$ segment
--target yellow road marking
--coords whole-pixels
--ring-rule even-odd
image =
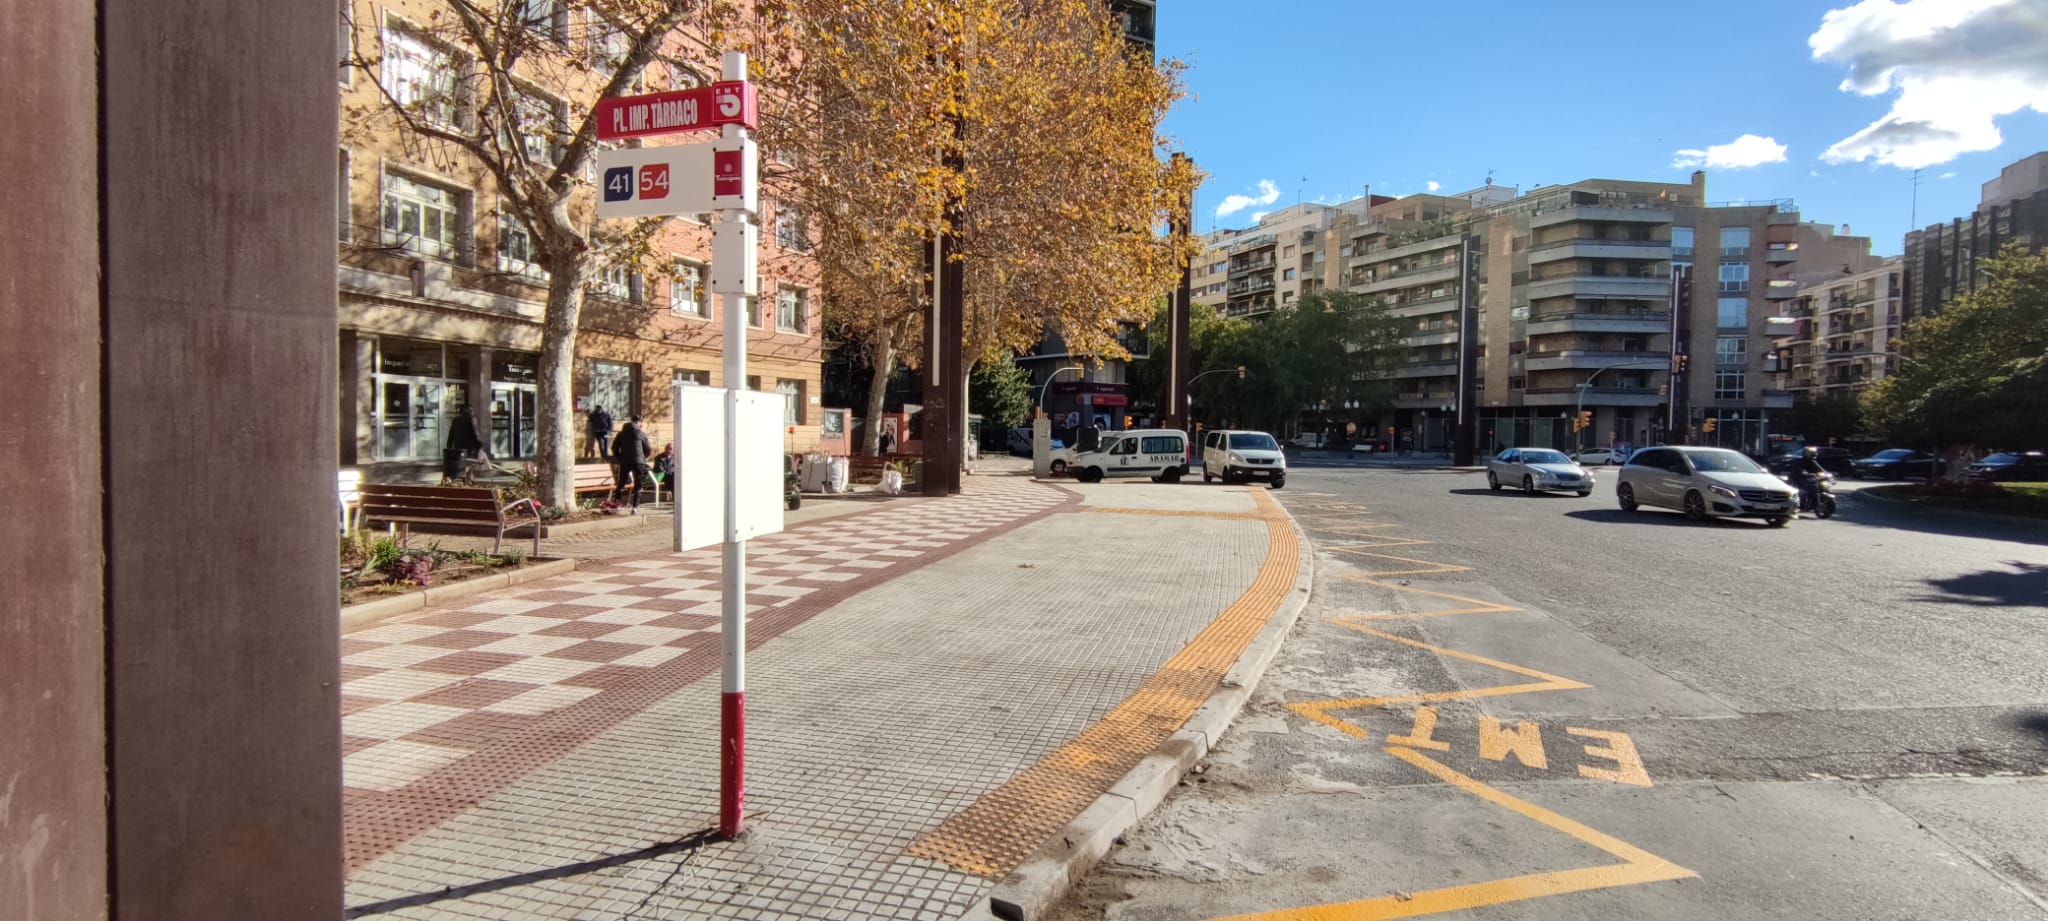
[[[1215,921],[1378,921],[1469,909],[1559,894],[1696,877],[1696,873],[1540,806],[1521,800],[1463,774],[1419,752],[1395,745],[1384,750],[1462,791],[1526,817],[1623,860],[1622,864],[1540,873],[1492,881],[1347,902],[1237,915]]]

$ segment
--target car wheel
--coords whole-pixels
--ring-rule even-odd
[[[1701,494],[1695,490],[1687,491],[1684,501],[1684,512],[1687,518],[1694,521],[1705,521],[1708,517],[1705,503]]]
[[[1502,487],[1497,477],[1494,472],[1489,470],[1487,473],[1487,482],[1490,489],[1498,492]]]
[[[1277,476],[1272,479],[1270,485],[1272,489],[1280,489],[1284,487],[1285,483],[1285,476]]]
[[[1535,490],[1532,476],[1526,474],[1522,479],[1521,487],[1524,492],[1530,494],[1534,494]]]
[[[1161,478],[1165,483],[1172,484],[1180,482],[1182,471],[1177,468],[1170,468],[1163,474]]]
[[[1057,476],[1064,475],[1067,470],[1068,464],[1063,460],[1053,460],[1050,466],[1051,475]]]
[[[1630,512],[1637,510],[1638,504],[1634,497],[1631,485],[1623,482],[1617,488],[1619,506],[1623,511]]]
[[[1576,494],[1582,498],[1589,497],[1592,493],[1591,489],[1587,490],[1580,491]]]
[[[1099,469],[1093,468],[1084,468],[1077,472],[1077,478],[1080,482],[1087,483],[1094,483],[1098,482],[1102,479],[1103,475]]]
[[[1206,483],[1214,481],[1214,477],[1205,465],[1202,475],[1203,481]]]
[[[1782,516],[1773,516],[1766,518],[1767,525],[1773,528],[1782,528],[1788,523],[1789,518]]]
[[[793,511],[799,509],[802,501],[799,493],[792,492],[788,496],[786,502],[786,509]]]

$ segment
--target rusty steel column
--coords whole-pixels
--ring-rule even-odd
[[[334,4],[99,0],[103,373],[104,525],[111,916],[118,921],[331,920],[342,914],[335,482],[337,447],[336,171],[338,151],[336,13]],[[90,158],[90,152],[38,144],[41,155]],[[98,471],[76,464],[71,475],[92,478]]]
[[[0,121],[8,130],[0,145],[0,170],[10,178],[6,220],[0,220],[0,395],[0,555],[0,722],[0,801],[0,916],[51,921],[101,919],[107,899],[101,512],[99,483],[100,417],[97,164],[94,152],[97,112],[94,4],[77,0],[0,0]]]

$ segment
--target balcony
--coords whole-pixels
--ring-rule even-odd
[[[1277,237],[1272,234],[1259,234],[1238,241],[1232,244],[1226,249],[1227,253],[1232,255],[1274,245],[1277,243]]]
[[[1528,296],[1532,300],[1569,296],[1641,299],[1668,298],[1671,292],[1671,279],[1667,276],[1573,276],[1569,277],[1532,281],[1528,287]]]
[[[1766,258],[1767,262],[1775,264],[1789,263],[1797,260],[1799,245],[1795,243],[1785,243],[1773,242],[1768,244]]]
[[[1526,334],[1531,336],[1572,332],[1595,333],[1631,333],[1654,334],[1669,332],[1670,326],[1670,313],[1658,312],[1622,313],[1577,312],[1532,316],[1527,323]]]
[[[1538,228],[1573,222],[1605,222],[1667,224],[1673,221],[1673,213],[1668,208],[1588,205],[1584,206],[1568,206],[1532,215],[1531,228]]]
[[[1414,347],[1451,344],[1458,341],[1459,331],[1455,325],[1446,325],[1441,327],[1417,331],[1404,336],[1400,340],[1403,345]]]
[[[1568,239],[1539,244],[1531,249],[1528,259],[1532,265],[1569,259],[1618,259],[1668,261],[1674,257],[1670,241],[1641,240]]]
[[[1411,267],[1381,274],[1377,279],[1362,282],[1355,285],[1359,292],[1368,294],[1396,289],[1402,287],[1457,280],[1459,272],[1459,263],[1451,262]]]
[[[1457,375],[1457,364],[1455,360],[1412,361],[1395,369],[1393,376],[1400,379],[1452,376]]]
[[[1435,410],[1445,406],[1456,404],[1456,395],[1452,390],[1434,393],[1405,392],[1397,395],[1394,401],[1395,409],[1422,409]]]
[[[1390,303],[1387,307],[1387,315],[1396,318],[1410,318],[1455,311],[1459,308],[1459,296],[1455,293],[1442,296],[1413,299],[1396,304]]]
[[[1268,277],[1243,283],[1234,283],[1228,286],[1227,295],[1233,298],[1247,296],[1274,289],[1275,284],[1272,278]]]
[[[1765,298],[1772,300],[1788,300],[1798,297],[1799,285],[1796,280],[1786,279],[1773,279],[1767,282],[1765,290]]]
[[[1669,364],[1669,356],[1663,352],[1649,351],[1608,351],[1568,349],[1556,351],[1533,351],[1526,353],[1524,367],[1530,372],[1572,369],[1597,369],[1623,365],[1642,370],[1656,370]]]
[[[1770,409],[1790,409],[1794,407],[1795,396],[1790,390],[1766,389],[1761,392],[1761,399],[1763,408]]]
[[[1256,272],[1272,270],[1277,262],[1273,259],[1268,258],[1263,260],[1244,263],[1243,264],[1233,263],[1228,267],[1228,276],[1233,278]]]
[[[1610,406],[1659,406],[1666,400],[1655,387],[1584,387],[1583,405],[1587,407]],[[1580,403],[1580,387],[1527,389],[1524,393],[1523,404],[1529,406],[1570,406]]]

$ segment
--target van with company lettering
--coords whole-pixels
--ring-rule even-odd
[[[1205,482],[1217,477],[1226,483],[1247,482],[1257,479],[1267,480],[1273,489],[1285,487],[1286,461],[1284,450],[1269,433],[1252,431],[1212,430],[1204,433],[1203,450],[1203,476]]]
[[[1069,467],[1080,482],[1097,483],[1107,477],[1150,476],[1154,482],[1176,483],[1187,473],[1187,437],[1182,431],[1167,429],[1140,429],[1120,432],[1103,432],[1094,451],[1075,451],[1069,461]]]

